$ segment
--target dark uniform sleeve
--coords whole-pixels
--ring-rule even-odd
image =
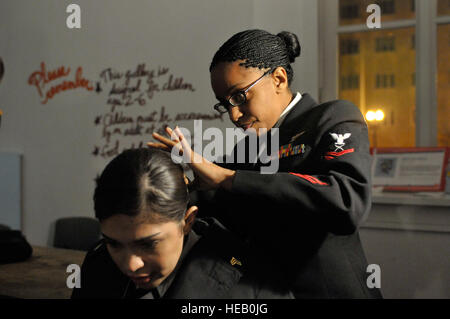
[[[280,209],[277,213],[278,218],[284,218],[278,214],[286,214],[287,218],[302,223],[302,214],[312,214],[334,234],[351,234],[368,214],[371,206],[371,158],[369,150],[368,132],[366,123],[358,108],[349,102],[339,101],[325,110],[318,125],[318,131],[319,137],[310,155],[313,159],[308,167],[290,167],[289,172],[280,172],[273,174],[262,174],[258,171],[237,170],[232,185],[232,192],[265,199],[282,206],[287,204],[296,210]]]

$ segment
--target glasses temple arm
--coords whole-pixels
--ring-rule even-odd
[[[271,73],[272,70],[270,70],[266,72],[258,79],[246,89],[245,89],[244,93],[246,93],[261,80],[267,75],[270,73]]]

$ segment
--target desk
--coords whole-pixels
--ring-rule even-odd
[[[22,262],[6,264],[0,264],[0,295],[19,298],[34,299],[66,299],[70,298],[72,291],[66,285],[67,278],[70,274],[66,272],[67,266],[71,264],[77,264],[81,266],[86,252],[83,251],[44,247],[33,246],[33,253],[31,258],[26,261]]]

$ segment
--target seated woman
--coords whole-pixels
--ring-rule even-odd
[[[293,298],[292,292],[280,288],[276,288],[253,277],[248,256],[242,243],[214,219],[196,220],[197,206],[188,206],[189,196],[181,166],[174,163],[166,152],[152,149],[135,149],[125,151],[110,162],[97,180],[94,196],[95,216],[99,219],[104,239],[93,249],[87,253],[81,269],[81,288],[74,288],[72,298],[236,298]]]

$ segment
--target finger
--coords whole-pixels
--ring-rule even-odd
[[[168,148],[167,145],[166,145],[162,143],[159,143],[149,142],[148,141],[147,146],[152,147],[159,148],[161,147]]]
[[[177,136],[179,141],[180,141],[183,148],[190,151],[191,149],[190,145],[187,143],[186,139],[185,139],[183,134],[179,128],[180,127],[176,127],[174,133],[175,131],[176,136]]]
[[[167,134],[171,137],[172,137],[173,131],[169,126],[166,126],[165,131],[166,129]]]
[[[176,127],[174,131],[174,132],[177,136],[181,144],[182,148],[186,153],[186,157],[187,155],[190,160],[190,164],[198,164],[204,162],[205,160],[201,155],[193,151],[187,140],[185,139],[183,134],[179,128],[180,127]]]
[[[150,147],[163,150],[166,151],[170,151],[171,149],[166,145],[161,143],[157,143],[149,142],[148,141],[147,146]]]
[[[162,151],[172,152],[172,149],[174,148],[178,150],[179,154],[179,155],[183,155],[183,150],[179,144],[178,144],[173,147],[169,147],[167,145],[160,143],[154,143],[151,142],[147,143],[147,146],[150,147],[157,149],[164,150]]]
[[[180,141],[185,139],[183,133],[182,133],[180,128],[177,126],[176,126],[174,131],[176,135]]]
[[[178,135],[175,133],[174,132],[169,126],[166,126],[166,133],[170,136],[171,140],[175,141],[176,144],[180,142]]]
[[[170,139],[166,138],[159,134],[155,132],[151,135],[157,140],[168,146],[173,147],[177,142],[178,141],[173,141]]]

